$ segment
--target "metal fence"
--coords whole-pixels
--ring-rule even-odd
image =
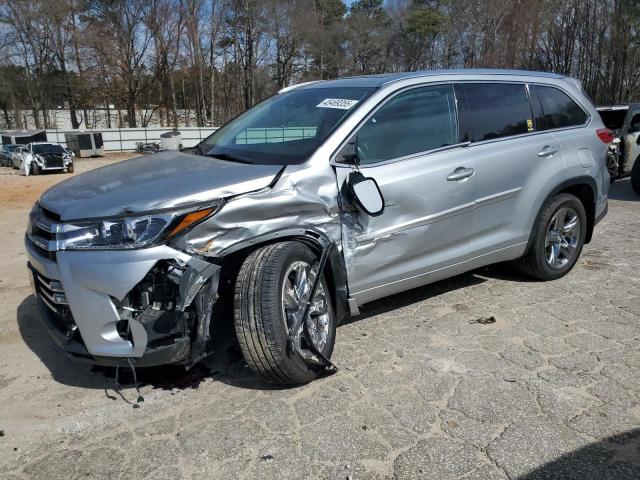
[[[112,129],[103,129],[87,130],[87,132],[101,132],[105,151],[135,151],[138,143],[156,142],[160,142],[160,135],[169,131],[171,129],[158,127],[159,128],[134,128]],[[178,130],[181,134],[183,147],[186,148],[194,146],[215,131],[217,127],[183,127]],[[47,130],[47,137],[48,141],[58,143],[66,147],[65,133],[79,133],[79,130]]]

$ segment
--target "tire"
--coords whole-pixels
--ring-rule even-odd
[[[542,280],[555,280],[565,275],[573,268],[579,257],[583,248],[586,235],[587,223],[585,208],[579,199],[571,194],[563,193],[553,197],[546,202],[539,213],[533,228],[531,245],[526,255],[517,261],[516,265],[519,270],[527,275]],[[552,226],[552,221],[563,216],[561,209],[565,209],[566,214],[562,220],[564,226],[569,225],[574,213],[577,220],[577,228],[572,231],[570,241],[566,236],[557,234],[558,230],[564,232],[564,228],[557,230]],[[549,244],[548,237],[554,240]]]
[[[305,264],[313,266],[317,261],[317,256],[305,245],[299,242],[288,241],[259,248],[248,256],[241,267],[236,279],[234,297],[234,318],[236,334],[243,355],[249,367],[273,383],[286,384],[300,384],[307,383],[319,377],[322,372],[322,367],[308,363],[297,353],[291,350],[287,344],[288,332],[284,295],[285,287],[297,270],[290,270]],[[326,310],[326,314],[321,315],[324,323],[322,328],[327,340],[320,349],[323,355],[328,358],[331,356],[335,342],[336,324],[330,293],[323,275],[316,295],[324,294]]]
[[[73,163],[72,163],[68,165],[67,169],[67,173],[73,173],[74,171],[74,167]]]
[[[632,170],[630,183],[633,190],[636,194],[640,195],[640,156],[634,163]]]
[[[35,176],[40,174],[41,172],[39,167],[37,163],[33,162],[31,165],[31,175],[33,175]]]
[[[607,157],[607,167],[610,177],[610,183],[614,183],[618,176],[618,161],[617,156],[612,153],[613,152],[608,152]]]

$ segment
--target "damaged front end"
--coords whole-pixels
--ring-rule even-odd
[[[103,250],[66,250],[64,242],[69,240],[69,231],[78,239],[76,224],[65,224],[52,212],[37,205],[32,212],[25,242],[34,292],[46,326],[56,341],[72,358],[90,363],[112,366],[125,365],[147,366],[178,363],[190,366],[206,355],[213,307],[217,297],[220,265],[173,248],[162,241],[159,245],[142,248]],[[120,224],[112,222],[112,238]]]
[[[25,242],[38,305],[54,338],[73,359],[108,366],[146,366],[180,364],[190,367],[210,353],[212,324],[231,299],[221,287],[232,285],[233,273],[249,252],[261,245],[288,239],[304,242],[319,255],[327,251],[325,274],[338,321],[348,315],[346,274],[341,248],[341,226],[335,175],[329,164],[313,166],[253,166],[225,164],[212,160],[217,169],[231,170],[237,181],[224,183],[222,178],[197,170],[203,159],[186,157],[185,161],[194,161],[193,181],[204,185],[196,196],[181,192],[164,193],[167,199],[150,201],[135,191],[119,194],[128,201],[126,210],[113,208],[112,192],[108,190],[98,203],[100,179],[95,178],[95,191],[77,188],[71,182],[48,192],[32,212]],[[95,210],[100,209],[100,216],[84,221],[79,205],[85,196]],[[64,299],[64,305],[53,302],[45,285],[55,285]],[[156,184],[155,171],[149,170],[149,182]],[[181,182],[175,189],[188,188]],[[220,185],[205,190],[216,182]]]
[[[118,334],[133,343],[142,340],[134,338],[131,325],[141,325],[146,336],[146,347],[139,364],[159,364],[182,363],[189,367],[207,355],[207,344],[211,338],[210,327],[214,303],[217,299],[217,291],[220,269],[217,265],[193,258],[188,263],[178,260],[165,260],[158,262],[144,278],[121,301],[113,300],[120,319],[117,325]]]

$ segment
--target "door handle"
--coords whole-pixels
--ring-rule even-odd
[[[558,150],[557,148],[546,145],[537,153],[537,156],[542,158],[546,157],[550,157],[559,151]]]
[[[472,168],[459,167],[454,170],[447,178],[448,181],[457,181],[464,180],[471,177],[475,174],[475,170]]]

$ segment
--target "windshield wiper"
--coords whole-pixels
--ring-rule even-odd
[[[247,164],[252,164],[252,162],[224,153],[212,154],[208,153],[210,154],[204,154],[207,156],[218,159],[233,162]]]

